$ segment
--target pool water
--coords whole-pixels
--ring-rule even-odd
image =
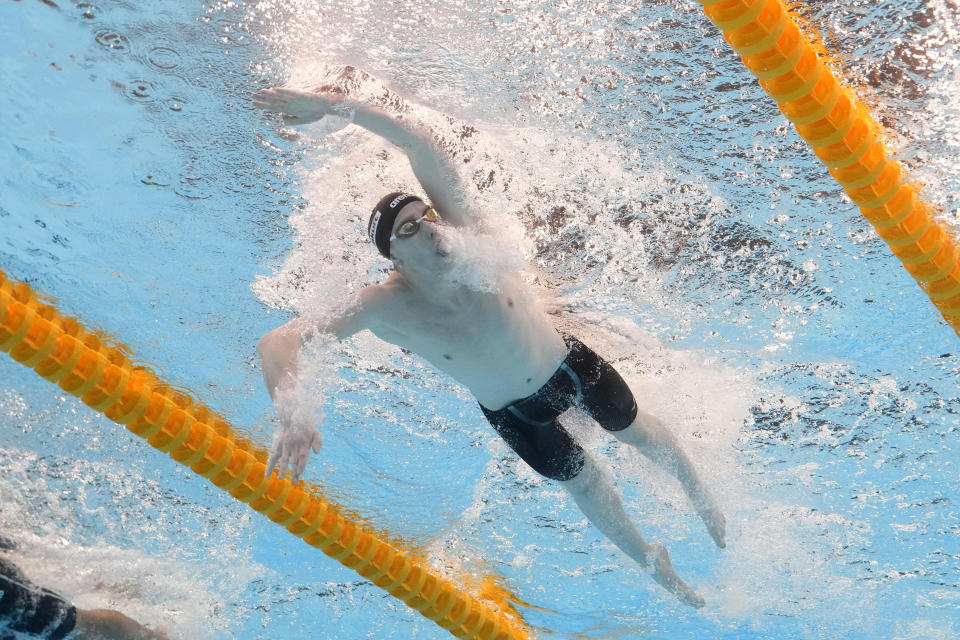
[[[0,268],[50,295],[60,309],[113,338],[175,385],[190,389],[255,441],[268,445],[275,423],[254,350],[258,337],[298,313],[329,311],[350,292],[384,277],[388,265],[364,242],[366,215],[384,192],[415,185],[401,152],[335,118],[295,130],[250,106],[253,90],[279,84],[304,87],[335,82],[374,102],[391,90],[448,142],[501,243],[522,250],[561,323],[618,366],[647,410],[667,420],[719,498],[729,524],[727,550],[717,550],[674,481],[573,414],[569,426],[615,479],[642,534],[669,547],[676,568],[708,601],[699,612],[675,602],[589,525],[565,494],[527,469],[495,438],[469,394],[418,359],[363,334],[342,345],[316,344],[311,371],[325,442],[306,475],[382,529],[429,555],[431,565],[468,586],[489,575],[529,605],[518,608],[541,638],[946,639],[960,636],[960,565],[957,337],[692,2],[404,1],[155,3],[24,0],[0,4]],[[0,358],[0,531],[20,542],[13,556],[32,578],[88,608],[114,607],[177,638],[446,638],[449,634],[13,362]],[[960,223],[959,8],[954,0],[904,2],[813,3],[796,7],[806,27],[832,51],[831,65],[874,111],[891,146],[953,229]]]

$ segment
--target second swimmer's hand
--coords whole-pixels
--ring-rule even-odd
[[[253,96],[253,104],[266,110],[283,113],[286,124],[297,125],[311,123],[329,114],[337,114],[336,108],[342,101],[342,97],[326,92],[313,92],[277,87],[257,91]]]
[[[272,451],[267,463],[266,477],[271,476],[275,467],[278,471],[278,478],[282,479],[289,469],[291,473],[291,479],[294,484],[298,482],[305,468],[311,450],[315,453],[319,452],[322,444],[320,432],[316,428],[310,427],[282,428],[275,437]]]

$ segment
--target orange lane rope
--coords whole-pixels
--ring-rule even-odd
[[[813,46],[802,34],[780,0],[698,0],[707,16],[723,33],[723,37],[742,58],[743,62],[812,149],[939,310],[946,322],[960,335],[960,250],[946,228],[933,217],[936,208],[920,199],[918,186],[908,181],[907,170],[891,158],[879,134],[879,127],[867,110],[851,91],[840,84],[832,72],[818,57]]]
[[[61,316],[53,306],[41,302],[28,284],[11,282],[0,270],[0,350],[73,395],[226,492],[394,596],[458,638],[485,640],[524,640],[530,638],[528,629],[433,572],[424,562],[378,536],[363,525],[345,517],[342,509],[286,480],[264,477],[266,453],[234,434],[232,427],[210,410],[159,380],[149,369],[134,366],[120,349],[107,345],[72,318]]]

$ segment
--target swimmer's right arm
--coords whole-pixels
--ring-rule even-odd
[[[278,477],[283,478],[289,468],[293,483],[298,482],[305,468],[310,451],[318,453],[322,443],[320,432],[309,417],[297,412],[300,383],[298,361],[303,346],[318,334],[331,334],[342,340],[366,328],[368,318],[378,299],[378,287],[369,287],[361,291],[352,305],[330,319],[319,321],[304,316],[296,318],[264,335],[257,344],[264,380],[282,426],[276,435],[267,465],[267,476],[271,475],[275,467],[278,471]]]
[[[343,95],[338,93],[313,92],[276,87],[259,91],[254,94],[254,105],[265,109],[284,113],[287,123],[296,125],[312,123],[326,115],[341,115],[352,113],[353,123],[387,140],[404,151],[415,175],[433,206],[446,221],[457,226],[469,225],[473,220],[469,214],[469,200],[452,158],[438,146],[431,131],[413,122],[408,122],[374,106],[362,104],[352,105],[348,108]]]
[[[292,482],[297,483],[305,467],[310,450],[319,452],[322,442],[320,433],[314,424],[298,415],[296,406],[299,387],[297,363],[302,346],[308,338],[309,323],[304,318],[300,317],[264,335],[258,343],[257,349],[260,356],[262,373],[280,422],[280,427],[275,435],[267,465],[266,475],[271,476],[274,468],[278,468],[278,477],[282,479],[290,468],[292,475]]]

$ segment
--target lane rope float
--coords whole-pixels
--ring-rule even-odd
[[[267,452],[237,435],[228,423],[187,394],[164,383],[149,369],[134,365],[120,349],[107,344],[72,318],[62,316],[53,306],[43,303],[28,284],[12,281],[0,269],[0,349],[47,380],[54,383],[202,477],[392,595],[459,638],[482,640],[529,640],[530,632],[522,625],[437,574],[424,561],[399,548],[346,516],[341,508],[285,478],[264,477]]]
[[[891,157],[881,138],[879,127],[866,108],[849,89],[839,83],[833,73],[816,54],[814,46],[805,38],[780,0],[698,0],[712,23],[722,31],[724,39],[741,57],[744,64],[823,163],[910,274],[927,294],[946,322],[960,335],[960,250],[945,226],[933,217],[938,208],[921,200],[918,186],[910,181],[903,166]]]

